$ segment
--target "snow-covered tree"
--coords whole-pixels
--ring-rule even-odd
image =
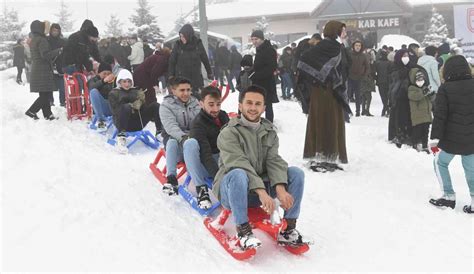
[[[64,32],[68,32],[73,31],[73,25],[74,21],[71,20],[72,14],[70,11],[71,10],[65,2],[66,1],[62,0],[60,2],[60,7],[59,12],[55,15],[58,19],[57,18],[57,23],[61,26],[61,30]]]
[[[106,29],[105,33],[107,37],[119,37],[123,35],[123,23],[122,23],[117,15],[111,14],[110,17],[109,21],[106,24]]]
[[[269,24],[269,23],[265,16],[262,16],[260,20],[257,21],[256,25],[255,30],[262,30],[266,39],[273,40],[274,36],[275,36],[274,33],[268,30]]]
[[[192,15],[191,21],[190,24],[194,27],[199,27],[200,22],[198,10],[195,10]]]
[[[170,32],[168,36],[173,36],[177,34],[184,24],[186,24],[185,17],[182,13],[175,21],[175,25],[173,29]]]
[[[422,43],[423,46],[434,46],[438,47],[439,45],[443,43],[448,36],[448,29],[443,16],[437,12],[435,8],[433,8],[432,11],[432,16],[430,20],[430,24],[431,24],[428,30],[428,33],[426,34]]]
[[[151,14],[151,9],[152,9],[147,0],[138,0],[138,7],[136,10],[136,14],[130,17],[130,21],[134,24],[137,36],[142,39],[146,39],[149,41],[155,41],[163,37],[161,31],[156,22],[157,20],[156,16]]]
[[[0,41],[14,41],[18,39],[21,35],[21,31],[25,24],[25,22],[20,22],[17,11],[13,9],[9,9],[5,7],[0,17]]]

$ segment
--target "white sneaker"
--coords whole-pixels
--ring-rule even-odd
[[[252,232],[242,236],[238,236],[240,244],[240,246],[244,249],[257,248],[261,246],[262,244],[262,242],[257,238],[256,238]]]
[[[125,136],[118,136],[117,139],[116,147],[117,151],[121,154],[127,154],[128,152],[127,141]]]
[[[107,131],[107,126],[105,122],[103,121],[99,121],[97,127],[97,131],[101,133]]]

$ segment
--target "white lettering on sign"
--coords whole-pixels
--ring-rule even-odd
[[[358,27],[359,29],[370,28],[384,28],[395,27],[399,27],[399,18],[394,17],[392,18],[386,18],[372,19],[368,19],[358,20]]]

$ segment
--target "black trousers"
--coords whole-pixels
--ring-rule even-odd
[[[388,88],[389,90],[388,84],[383,84],[379,85],[378,84],[379,92],[383,105],[382,115],[388,114],[387,113],[389,109],[388,106]]]
[[[273,123],[274,117],[273,107],[273,103],[266,103],[265,116],[266,119]]]
[[[17,67],[17,81],[22,81],[22,77],[23,67]]]
[[[46,119],[47,118],[51,115],[52,115],[50,103],[50,97],[52,96],[52,92],[39,92],[39,96],[31,106],[28,110],[29,111],[36,114],[41,108],[43,115]]]
[[[412,131],[412,135],[413,145],[417,146],[415,145],[421,143],[423,148],[427,148],[428,146],[428,139],[430,123],[423,123],[417,125],[413,127]]]
[[[126,132],[137,131],[141,130],[146,126],[149,121],[154,120],[156,129],[157,132],[161,131],[162,127],[159,115],[159,103],[154,102],[146,106],[143,106],[139,111],[132,109],[130,104],[124,104],[121,106],[119,116],[117,120],[118,125],[116,125],[120,133],[121,132]]]

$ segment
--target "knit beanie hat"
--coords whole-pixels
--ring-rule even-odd
[[[265,39],[264,36],[264,34],[262,30],[254,30],[251,35],[251,37],[255,37],[259,38],[263,40]]]

